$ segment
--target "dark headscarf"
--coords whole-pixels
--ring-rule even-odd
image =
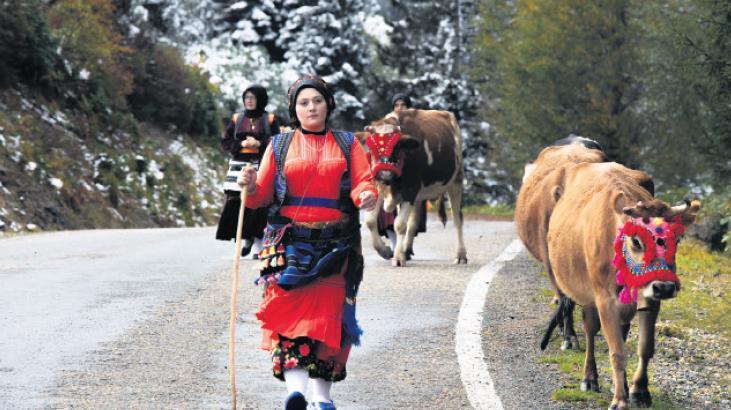
[[[268,103],[268,95],[266,90],[262,85],[255,84],[248,87],[242,94],[242,102],[247,92],[251,92],[256,96],[257,102],[255,110],[246,110],[245,108],[244,114],[246,117],[253,118],[258,118],[262,116]]]
[[[407,108],[412,108],[412,102],[410,98],[407,94],[402,93],[398,93],[393,96],[393,97],[391,101],[392,110],[398,100],[402,100],[406,104]]]
[[[306,88],[313,88],[319,92],[324,97],[327,104],[328,111],[327,118],[328,118],[336,106],[331,87],[321,78],[315,75],[308,74],[300,77],[291,85],[288,91],[288,106],[290,117],[295,126],[299,127],[300,123],[296,116],[296,101],[298,93]]]

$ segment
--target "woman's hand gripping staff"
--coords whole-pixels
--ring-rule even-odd
[[[253,194],[256,190],[256,186],[257,172],[255,168],[249,166],[242,168],[241,174],[237,177],[237,181],[238,185],[242,188],[242,196],[244,191],[249,194]]]

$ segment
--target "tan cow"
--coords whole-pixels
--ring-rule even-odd
[[[560,300],[560,304],[540,347],[545,348],[553,328],[559,321],[563,322],[563,341],[560,349],[574,348],[579,349],[573,325],[573,302],[562,297],[556,285],[553,271],[548,259],[547,235],[550,218],[562,189],[562,181],[567,167],[582,162],[606,162],[606,156],[595,141],[573,135],[555,142],[552,146],[543,149],[534,162],[526,166],[522,185],[517,199],[514,218],[519,237],[533,256],[542,263]]]
[[[639,364],[630,389],[631,401],[640,405],[650,405],[651,397],[648,389],[647,365],[654,352],[655,323],[662,299],[674,297],[679,287],[679,281],[675,275],[675,248],[685,226],[692,223],[700,206],[699,201],[673,208],[655,198],[640,184],[650,179],[644,172],[632,170],[617,163],[580,163],[566,169],[562,186],[563,192],[551,215],[548,231],[548,255],[559,290],[582,306],[587,314],[598,313],[605,338],[608,344],[613,374],[614,397],[610,409],[628,409],[628,394],[626,384],[626,360],[625,343],[629,322],[638,310],[640,318],[640,330],[638,348]],[[584,319],[586,338],[586,359],[582,389],[598,390],[596,366],[594,359],[594,338],[600,324],[590,316]]]

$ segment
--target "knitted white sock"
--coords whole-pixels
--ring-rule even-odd
[[[313,394],[312,401],[317,402],[332,402],[330,394],[332,383],[331,381],[326,381],[321,378],[310,379],[312,380]]]
[[[285,370],[283,374],[284,374],[285,381],[288,393],[290,394],[296,391],[300,392],[304,395],[306,393],[309,377],[309,373],[307,370],[300,368],[292,368],[294,369]]]

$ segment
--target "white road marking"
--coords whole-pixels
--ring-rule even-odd
[[[522,242],[518,239],[514,239],[496,259],[479,269],[472,277],[465,291],[456,326],[455,349],[458,356],[462,382],[472,407],[476,409],[495,409],[502,410],[503,406],[496,392],[485,361],[481,340],[483,317],[483,309],[489,286],[495,275],[507,262],[513,259],[523,248]]]

